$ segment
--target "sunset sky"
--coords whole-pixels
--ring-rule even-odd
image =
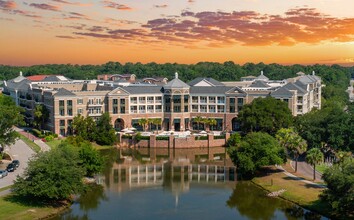
[[[13,65],[28,65],[54,63],[89,64],[101,64],[111,61],[121,62],[194,63],[202,61],[226,62],[230,60],[240,64],[255,62],[290,64],[312,64],[316,63],[354,65],[354,0],[120,0],[116,1],[110,0],[0,0],[0,64]]]

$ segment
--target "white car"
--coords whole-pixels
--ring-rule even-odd
[[[8,172],[5,170],[0,170],[0,178],[2,178],[8,175]]]

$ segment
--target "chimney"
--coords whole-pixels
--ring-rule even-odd
[[[175,75],[175,79],[178,79],[178,72],[176,72]]]
[[[21,70],[20,72],[20,76],[23,76],[23,74]]]
[[[315,71],[312,71],[312,75],[315,75]]]

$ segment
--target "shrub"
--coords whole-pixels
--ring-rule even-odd
[[[226,136],[224,135],[217,135],[219,136],[214,136],[214,139],[225,139]]]
[[[169,137],[167,136],[158,136],[157,135],[156,140],[169,140]]]
[[[197,136],[196,135],[195,140],[206,140],[209,138],[206,136]]]

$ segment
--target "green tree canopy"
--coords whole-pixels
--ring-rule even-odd
[[[94,120],[90,117],[85,117],[81,115],[77,115],[79,116],[75,116],[72,123],[72,127],[75,135],[78,136],[82,137],[85,140],[93,141],[95,140],[96,128],[96,124]]]
[[[238,119],[241,123],[241,127],[242,131],[246,133],[251,132],[257,132],[259,131],[268,133],[274,135],[279,129],[284,128],[291,126],[293,122],[293,118],[290,110],[288,107],[287,103],[270,97],[265,98],[260,98],[254,99],[252,103],[245,105],[239,113]]]
[[[96,138],[95,140],[98,144],[103,145],[112,145],[116,142],[117,138],[115,132],[115,131],[111,123],[111,118],[108,112],[104,113],[103,113],[97,122]]]
[[[283,164],[286,161],[284,149],[278,143],[275,138],[266,133],[260,132],[254,132],[246,135],[242,140],[239,146],[229,148],[228,152],[232,160],[236,165],[239,172],[243,174],[249,174],[251,175],[255,173],[255,171],[264,166],[279,164]]]
[[[49,112],[45,105],[41,104],[40,105],[36,105],[34,112],[34,125],[38,128],[43,128],[44,124],[48,121],[49,116]]]
[[[36,155],[29,161],[28,166],[25,170],[23,176],[17,176],[12,189],[15,194],[21,196],[43,200],[64,200],[69,199],[71,195],[79,193],[83,188],[83,184],[82,179],[86,170],[78,164],[79,158],[78,151],[71,146],[66,144],[62,144],[48,152],[42,152]]]
[[[323,154],[320,149],[316,148],[313,148],[308,151],[307,150],[306,160],[309,164],[313,165],[313,178],[315,181],[316,177],[316,164],[320,163],[323,159]]]
[[[352,158],[348,158],[340,163],[335,164],[331,167],[327,169],[324,173],[322,177],[327,185],[327,190],[326,188],[321,196],[321,198],[326,201],[329,202],[335,214],[346,218],[350,218],[354,217],[354,161]]]
[[[22,110],[20,107],[17,107],[10,97],[5,96],[1,94],[0,95],[0,149],[1,153],[4,149],[6,145],[14,144],[17,138],[18,138],[18,134],[13,128],[13,126],[19,124],[23,123],[23,115],[21,114]]]
[[[281,128],[276,134],[276,138],[280,144],[282,146],[286,149],[290,155],[294,157],[296,163],[295,164],[295,172],[297,172],[297,165],[298,157],[305,152],[307,148],[307,144],[305,140],[298,134],[295,132],[293,128]]]

